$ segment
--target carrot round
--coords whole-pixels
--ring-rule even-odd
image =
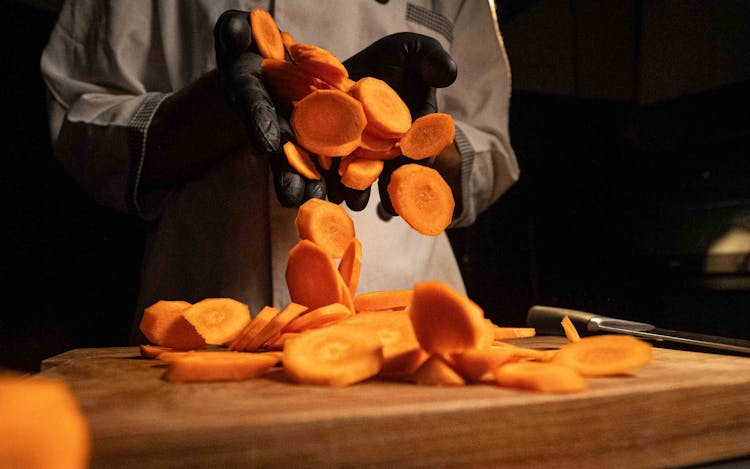
[[[320,85],[319,80],[311,76],[299,67],[293,64],[282,60],[266,58],[262,60],[261,72],[261,76],[265,85],[273,97],[284,105],[289,106],[294,102],[304,98]]]
[[[184,313],[192,304],[182,301],[161,300],[146,308],[143,313],[140,328],[146,338],[153,344],[180,350],[188,350],[202,348],[205,344],[205,340],[185,318]]]
[[[382,138],[374,134],[370,130],[369,123],[368,121],[368,126],[366,126],[362,134],[360,147],[366,150],[377,152],[383,152],[391,149],[398,143],[398,139],[390,139]]]
[[[291,48],[296,42],[292,34],[286,31],[280,31],[283,46],[287,54],[291,59],[291,54],[290,52]]]
[[[245,353],[224,351],[211,353],[196,353],[178,358],[170,363],[164,375],[164,379],[175,382],[188,381],[239,381],[258,377],[278,363],[278,357],[264,354]]]
[[[312,241],[335,258],[341,258],[345,250],[355,237],[355,229],[353,221],[342,206],[320,199],[313,198],[308,200],[299,207],[295,220],[295,224],[300,239]]]
[[[400,167],[393,172],[388,187],[388,192],[395,211],[413,228],[420,233],[429,236],[437,236],[447,228],[452,220],[455,203],[451,189],[436,170],[428,167],[416,164],[407,164]]]
[[[322,169],[327,171],[331,169],[332,168],[333,158],[331,157],[320,155],[316,155],[316,156],[318,163]]]
[[[174,349],[168,347],[148,345],[149,344],[141,344],[139,347],[140,355],[145,358],[149,358],[153,359],[157,358],[159,354],[166,352],[173,351]]]
[[[602,335],[582,338],[578,341],[569,343],[560,348],[552,361],[557,364],[566,366],[575,369],[584,376],[608,376],[628,373],[650,362],[652,358],[652,346],[648,343],[631,336],[619,335]]]
[[[515,358],[520,358],[546,362],[551,361],[557,353],[556,349],[543,350],[517,346],[506,342],[496,341],[490,347],[491,350],[502,350],[510,352]]]
[[[414,291],[409,310],[415,333],[423,349],[431,354],[439,353],[446,354],[461,353],[468,350],[478,348],[485,342],[486,330],[483,311],[477,304],[448,285],[438,281],[417,282],[414,286]]]
[[[440,355],[432,355],[414,372],[413,379],[417,384],[437,386],[460,386],[465,384],[465,380],[455,371],[451,367]]]
[[[313,180],[319,180],[321,176],[309,154],[305,149],[297,145],[293,142],[289,141],[283,145],[283,151],[291,167],[295,169],[299,174],[308,179]]]
[[[281,33],[278,28],[274,19],[267,11],[260,9],[253,9],[250,13],[250,21],[253,38],[261,55],[265,58],[272,58],[280,60],[284,60],[285,56],[285,51]]]
[[[282,351],[287,340],[300,334],[296,332],[282,332],[275,337],[270,340],[267,346],[268,350],[273,351]]]
[[[358,287],[362,261],[362,244],[355,236],[352,240],[344,252],[339,263],[338,269],[352,296],[354,296]]]
[[[351,95],[362,103],[367,120],[368,126],[373,131],[381,135],[400,135],[406,133],[412,125],[411,115],[408,107],[395,90],[382,80],[372,77],[363,77],[348,91]]]
[[[378,178],[383,170],[384,164],[382,160],[378,160],[359,158],[349,156],[342,160],[339,169],[341,176],[341,183],[347,187],[358,190],[364,190],[371,186]]]
[[[252,319],[247,305],[230,298],[207,298],[194,304],[184,312],[185,319],[194,326],[196,330],[204,339],[207,344],[222,345],[231,342]]]
[[[581,338],[578,332],[569,317],[566,314],[561,322],[562,326],[567,339],[571,342],[577,342],[581,340]]]
[[[237,351],[248,351],[252,350],[248,346],[253,339],[279,314],[279,310],[272,306],[265,306],[244,328],[235,338],[231,343],[228,350]]]
[[[450,357],[454,368],[463,378],[470,382],[479,382],[501,365],[517,359],[510,350],[490,349],[472,349],[459,354],[455,354]]]
[[[249,342],[244,349],[250,351],[254,351],[258,349],[281,332],[281,330],[307,310],[307,307],[295,303],[291,303],[278,314],[256,335]]]
[[[409,289],[403,289],[399,290],[386,290],[370,292],[357,295],[354,299],[354,307],[357,312],[374,311],[403,309],[407,308],[411,303],[413,294],[413,290]]]
[[[510,363],[497,368],[494,372],[496,383],[501,386],[517,388],[546,393],[567,393],[584,391],[587,387],[585,380],[575,369],[550,363],[527,362]]]
[[[496,340],[533,337],[537,334],[535,328],[521,327],[506,327],[494,326],[493,331],[493,338]]]
[[[339,90],[315,90],[297,103],[292,112],[291,121],[298,143],[311,152],[328,156],[340,156],[347,155],[360,145],[362,132],[367,122],[362,106],[356,99]]]
[[[284,368],[286,376],[292,381],[303,384],[338,386],[346,386],[365,380],[379,373],[383,362],[381,342],[375,333],[360,328],[340,325],[334,325],[329,327],[309,330],[287,340],[284,349]]]
[[[352,315],[352,313],[346,305],[339,303],[333,303],[312,310],[296,318],[285,326],[282,330],[284,332],[302,332],[307,330],[314,329],[329,325],[340,321]]]
[[[401,138],[399,142],[402,154],[412,159],[418,160],[438,155],[448,146],[453,142],[455,135],[455,126],[451,116],[443,113],[432,113],[421,117],[414,121],[409,129]]]
[[[341,298],[340,286],[343,281],[327,250],[325,250],[311,241],[303,239],[294,246],[289,253],[285,275],[291,301],[313,309],[339,302]]]
[[[289,48],[290,57],[295,64],[301,67],[308,73],[329,83],[335,87],[345,81],[348,77],[348,72],[345,67],[336,56],[329,51],[320,47],[311,44],[299,43],[294,43]]]
[[[371,150],[367,149],[362,146],[358,147],[349,154],[349,157],[361,158],[361,159],[384,160],[382,161],[394,159],[402,154],[398,145],[395,145],[390,148],[385,150]]]

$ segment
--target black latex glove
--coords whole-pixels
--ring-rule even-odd
[[[278,114],[275,106],[260,77],[262,60],[252,39],[251,29],[248,11],[228,10],[221,15],[214,28],[216,61],[222,88],[231,108],[238,114],[246,126],[251,143],[261,152],[268,156],[277,197],[284,207],[297,207],[305,200],[312,197],[326,198],[325,180],[312,181],[305,178],[295,171],[288,163],[281,149],[284,142],[290,140],[293,135],[285,118]]]
[[[426,114],[437,112],[436,95],[436,88],[447,87],[455,81],[457,73],[456,63],[435,38],[415,33],[403,32],[383,37],[344,62],[351,79],[355,80],[367,76],[378,78],[389,84],[400,96],[409,107],[413,120]],[[390,215],[396,215],[387,192],[387,188],[392,172],[400,166],[408,162],[416,163],[402,156],[386,162],[378,182],[381,204],[377,213],[384,219],[388,219]],[[435,158],[416,162],[431,165]]]

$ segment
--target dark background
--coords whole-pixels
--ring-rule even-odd
[[[513,75],[511,137],[522,171],[522,179],[472,226],[450,233],[470,294],[498,324],[523,325],[526,312],[532,304],[551,304],[658,323],[663,326],[750,338],[750,275],[747,264],[741,272],[705,273],[707,248],[739,218],[750,213],[750,9],[743,0],[699,1],[498,0],[501,25]],[[51,154],[39,58],[57,14],[46,2],[0,2],[1,110],[5,113],[0,152],[5,163],[3,174],[5,236],[2,281],[5,302],[0,315],[0,367],[36,371],[41,359],[74,347],[126,345],[146,228],[139,220],[98,207],[70,179]]]

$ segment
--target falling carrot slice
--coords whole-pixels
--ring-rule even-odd
[[[354,299],[354,305],[357,312],[405,309],[411,304],[413,293],[413,289],[402,289],[400,290],[386,290],[370,292],[357,295]]]
[[[356,293],[358,287],[362,261],[362,244],[355,236],[350,243],[343,254],[338,267],[339,272],[348,289],[353,297]]]
[[[272,306],[265,306],[245,327],[231,343],[228,350],[237,351],[247,351],[251,350],[248,346],[251,341],[279,314],[279,310]]]
[[[313,180],[319,180],[321,176],[307,151],[293,142],[289,141],[283,145],[283,150],[289,163],[299,174],[308,179]]]
[[[280,60],[267,58],[262,61],[261,72],[261,76],[265,85],[271,94],[277,101],[287,105],[290,110],[291,103],[301,100],[321,85],[319,79],[311,76],[299,67],[291,63]]]
[[[355,237],[355,230],[353,221],[342,206],[320,199],[313,198],[308,200],[299,207],[295,221],[295,225],[300,239],[309,240],[328,252],[333,258],[341,258],[349,245]]]
[[[234,352],[215,352],[215,354],[197,353],[179,358],[170,363],[164,376],[165,380],[174,382],[185,381],[240,381],[258,377],[267,371],[278,363],[278,357],[264,354],[257,354]]]
[[[296,318],[285,326],[282,330],[284,332],[301,332],[306,330],[319,328],[342,320],[351,316],[353,314],[346,305],[339,303],[334,303],[314,309]]]
[[[287,54],[291,57],[291,53],[290,52],[291,48],[296,42],[292,34],[286,31],[280,31],[282,43]]]
[[[561,322],[562,326],[567,339],[571,342],[577,342],[581,340],[581,338],[578,332],[569,317],[566,314]]]
[[[362,106],[358,101],[342,91],[336,90],[315,90],[297,103],[292,113],[291,121],[298,143],[309,151],[326,156],[340,156],[347,155],[360,145],[362,132],[367,122]]]
[[[510,350],[490,349],[474,349],[468,350],[460,354],[455,354],[450,357],[454,368],[463,378],[470,382],[479,382],[489,375],[497,368],[502,365],[518,359]]]
[[[258,349],[281,332],[281,330],[307,310],[307,307],[295,303],[291,303],[278,314],[256,335],[249,342],[244,349],[250,351],[254,351]]]
[[[452,118],[449,114],[439,113],[432,113],[421,117],[414,121],[409,129],[401,138],[399,142],[402,154],[412,159],[419,160],[438,155],[448,146],[453,142],[455,135],[455,126]]]
[[[362,140],[360,145],[362,149],[377,152],[383,152],[391,149],[398,143],[398,139],[385,139],[373,134],[369,129],[369,122],[368,125],[364,130],[362,134]]]
[[[407,106],[395,90],[382,80],[372,77],[363,77],[349,90],[350,94],[362,103],[368,125],[372,132],[376,132],[381,135],[400,135],[406,133],[410,128],[412,124],[411,114]]]
[[[205,340],[185,318],[184,313],[192,304],[182,301],[161,300],[148,307],[144,311],[140,325],[140,329],[148,340],[153,344],[160,346],[172,348],[179,350],[188,350],[202,348],[205,344]]]
[[[560,348],[554,358],[553,363],[566,366],[575,369],[584,376],[608,376],[628,373],[650,362],[652,358],[652,346],[646,342],[631,336],[619,335],[602,335],[582,338],[576,342],[571,342]]]
[[[253,9],[250,13],[250,21],[253,38],[261,55],[265,58],[272,58],[280,60],[284,60],[285,56],[284,44],[282,40],[282,36],[273,18],[267,11],[260,9]]]
[[[406,164],[393,171],[388,187],[388,192],[395,211],[413,228],[420,233],[429,236],[437,236],[451,224],[455,203],[451,189],[436,170],[428,167],[416,164]]]
[[[342,185],[357,190],[365,190],[378,180],[384,166],[383,160],[362,159],[354,157],[348,157],[341,161],[340,170],[342,171],[341,178]]]
[[[380,160],[385,161],[394,159],[400,155],[401,155],[400,147],[396,145],[386,150],[378,151],[367,149],[361,146],[352,151],[348,156],[351,157],[363,159]]]
[[[413,379],[417,384],[437,386],[460,386],[465,384],[465,380],[455,371],[451,367],[440,355],[432,355],[414,372]]]
[[[286,376],[292,381],[303,384],[338,386],[346,386],[365,380],[378,374],[383,366],[382,346],[377,335],[369,331],[356,327],[338,325],[310,330],[287,340],[284,349],[284,368]]]
[[[525,362],[521,361],[504,365],[495,370],[495,378],[498,385],[503,386],[530,390],[545,393],[567,393],[584,391],[587,387],[585,380],[575,369],[550,363],[532,362]]]
[[[230,298],[207,298],[196,303],[185,311],[184,316],[195,328],[198,333],[203,337],[207,344],[222,345],[231,342],[251,320],[251,315],[247,305]]]
[[[345,67],[336,56],[329,51],[320,47],[311,44],[299,43],[294,43],[289,48],[289,53],[291,58],[294,63],[302,68],[308,73],[325,81],[335,86],[342,82],[348,77],[348,73]]]

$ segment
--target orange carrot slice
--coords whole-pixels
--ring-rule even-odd
[[[281,332],[281,330],[307,310],[307,307],[294,303],[290,303],[286,308],[276,315],[271,320],[258,334],[254,336],[244,348],[244,350],[253,351],[258,349]]]
[[[437,386],[460,386],[465,384],[465,380],[455,371],[451,367],[440,355],[432,355],[414,372],[413,379],[417,384]]]
[[[300,334],[296,332],[282,332],[275,337],[270,340],[267,346],[268,350],[273,351],[282,351],[287,340]]]
[[[494,350],[505,350],[510,352],[517,358],[529,359],[546,362],[552,360],[556,354],[558,350],[554,349],[544,350],[522,347],[502,341],[495,341],[490,348]]]
[[[450,356],[453,367],[463,378],[470,382],[476,383],[486,379],[490,374],[494,378],[493,371],[500,366],[511,361],[517,360],[517,358],[510,350],[490,349],[475,349],[468,350],[460,354],[455,354]]]
[[[247,305],[230,298],[207,298],[196,303],[184,312],[185,319],[194,326],[197,332],[203,337],[207,344],[222,345],[231,342],[251,320],[251,315]]]
[[[286,376],[292,381],[303,384],[309,384],[335,386],[347,386],[367,379],[379,373],[382,366],[382,346],[376,334],[360,328],[338,325],[310,330],[287,340],[284,349],[284,368]]]
[[[432,113],[421,117],[414,121],[409,129],[401,138],[399,142],[402,154],[412,159],[418,160],[438,155],[448,146],[453,142],[455,135],[455,126],[451,116],[443,113]]]
[[[312,310],[296,318],[285,326],[282,330],[284,332],[300,332],[312,329],[323,327],[340,321],[353,315],[348,307],[340,303],[333,303]]]
[[[205,340],[185,318],[183,313],[192,305],[184,301],[175,301],[161,300],[148,307],[144,311],[140,325],[140,329],[148,340],[154,344],[179,350],[188,350],[202,348],[205,344]]]
[[[157,358],[160,353],[169,352],[175,350],[168,347],[156,346],[144,344],[139,345],[140,355],[145,358],[149,358],[153,359]]]
[[[248,344],[280,313],[277,308],[270,306],[265,306],[245,327],[230,344],[229,350],[236,351],[249,351]]]
[[[250,19],[252,34],[254,40],[261,55],[265,58],[272,58],[280,60],[284,60],[285,56],[285,52],[281,34],[273,18],[267,11],[260,9],[253,9],[250,13]]]
[[[391,149],[398,143],[398,139],[385,139],[372,134],[366,126],[362,134],[360,147],[365,150],[376,152],[383,152]]]
[[[291,300],[312,309],[338,302],[342,299],[340,285],[343,281],[328,252],[311,241],[303,239],[294,246],[289,253],[285,276]]]
[[[308,179],[313,180],[319,180],[321,176],[317,169],[308,152],[303,148],[297,145],[293,142],[289,141],[283,145],[283,150],[288,162],[299,174]]]
[[[292,34],[286,31],[280,31],[283,46],[287,55],[291,56],[290,49],[291,51],[291,46],[297,43]]]
[[[400,147],[396,145],[388,149],[380,151],[369,150],[360,145],[347,156],[361,159],[380,160],[385,161],[394,159],[400,155],[401,155]]]
[[[302,99],[313,91],[318,84],[318,80],[312,77],[298,67],[291,63],[275,59],[265,59],[262,61],[261,76],[266,87],[274,98],[288,107],[294,102]]]
[[[413,289],[403,289],[401,290],[387,290],[370,292],[357,295],[354,299],[354,305],[357,312],[403,309],[405,309],[411,304],[413,293]]]
[[[536,334],[536,330],[533,328],[519,327],[504,327],[494,326],[493,333],[494,339],[499,340],[521,338],[534,337]]]
[[[413,228],[420,233],[430,236],[436,236],[443,232],[451,223],[455,204],[451,189],[436,170],[428,167],[416,164],[407,164],[400,167],[393,172],[388,187],[388,192],[395,211]]]
[[[308,200],[299,207],[295,221],[295,225],[300,239],[309,240],[328,252],[333,258],[341,258],[349,245],[355,237],[355,230],[353,221],[342,206],[320,199],[313,198]]]
[[[398,135],[406,133],[412,125],[411,115],[408,107],[397,93],[385,81],[372,77],[363,77],[348,91],[351,95],[362,103],[369,128],[373,131],[383,135]]]
[[[566,314],[561,322],[565,334],[567,339],[571,342],[577,342],[581,340],[581,338],[578,332],[569,317]]]
[[[364,190],[371,186],[378,178],[383,170],[384,164],[382,160],[378,160],[359,158],[349,156],[342,160],[339,169],[342,184],[350,188],[358,190]]]
[[[361,104],[355,99],[340,90],[315,90],[297,103],[292,113],[291,120],[298,143],[311,152],[327,156],[339,156],[348,155],[361,144],[361,135],[367,121]]]
[[[302,68],[308,73],[325,81],[335,86],[348,78],[348,73],[345,67],[336,56],[327,50],[311,44],[295,43],[289,47],[289,53],[291,58],[294,63]]]
[[[331,169],[332,167],[333,158],[321,155],[316,155],[317,161],[321,168],[327,171]]]
[[[648,343],[630,336],[620,335],[603,335],[582,338],[578,341],[569,343],[560,348],[554,358],[553,363],[573,368],[585,376],[608,376],[628,373],[650,362],[652,358],[652,346]]]
[[[479,348],[484,342],[486,327],[482,310],[477,304],[448,285],[438,281],[425,281],[415,283],[413,295],[409,310],[415,333],[423,349],[431,354],[450,354],[461,353],[468,350]]]
[[[504,365],[495,370],[495,378],[498,385],[503,386],[530,390],[545,393],[567,393],[584,391],[587,387],[585,380],[575,369],[550,363],[532,362],[525,362],[521,361]]]
[[[262,354],[257,354],[234,352],[216,352],[212,354],[197,353],[179,358],[169,363],[163,379],[174,382],[191,381],[240,381],[255,378],[261,375],[278,363],[278,357]]]
[[[358,287],[362,261],[362,244],[355,236],[349,244],[341,258],[338,268],[339,272],[353,298]]]

